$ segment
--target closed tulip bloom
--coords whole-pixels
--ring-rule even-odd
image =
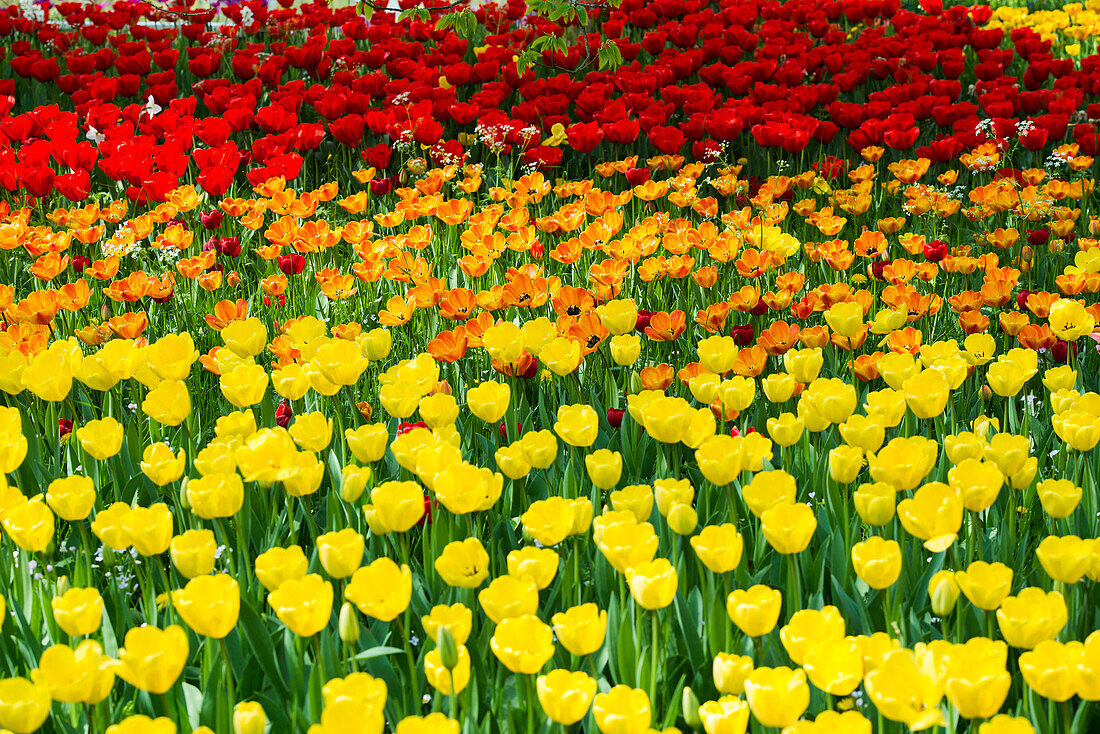
[[[851,553],[853,565],[858,576],[873,589],[886,589],[896,582],[900,574],[902,562],[900,547],[896,541],[882,539],[876,535],[852,546]]]
[[[909,408],[919,420],[927,420],[942,414],[950,395],[950,386],[946,379],[940,371],[932,369],[927,369],[906,380],[902,387]]]
[[[1006,565],[998,562],[991,564],[981,561],[973,561],[966,570],[955,573],[955,580],[962,592],[971,603],[983,610],[990,611],[997,610],[1011,590],[1013,571]]]
[[[22,386],[43,401],[59,402],[65,399],[71,391],[76,366],[58,350],[48,349],[30,358],[28,365],[22,372]]]
[[[398,723],[395,729],[395,734],[458,734],[460,730],[460,725],[458,721],[451,719],[441,712],[435,712],[422,717],[413,715],[407,716]]]
[[[956,580],[956,573],[948,570],[942,570],[933,575],[928,587],[931,608],[935,615],[943,617],[950,613],[953,609],[961,592],[960,588]]]
[[[384,456],[389,439],[388,428],[383,424],[368,424],[355,429],[345,429],[345,437],[348,447],[359,462],[368,463],[380,460]]]
[[[757,473],[751,482],[742,487],[742,498],[753,514],[760,517],[768,510],[778,505],[795,503],[797,495],[796,479],[784,470],[769,470]]]
[[[912,651],[903,649],[887,653],[878,667],[867,673],[864,684],[870,699],[880,713],[888,720],[905,723],[912,731],[918,731],[934,726],[945,725],[944,715],[938,707],[943,695],[942,685],[918,667],[916,657]]]
[[[347,528],[339,531],[324,534],[316,538],[318,556],[324,569],[330,577],[339,579],[352,575],[362,564],[365,543],[365,539],[353,529]]]
[[[1042,641],[1055,639],[1068,622],[1068,611],[1063,596],[1057,591],[1046,592],[1036,587],[1030,587],[1022,590],[1018,595],[1006,597],[997,611],[998,625],[1005,640],[1010,646],[1022,649],[1033,649]]]
[[[832,639],[819,645],[811,646],[804,656],[803,665],[811,683],[820,690],[835,696],[847,696],[861,684],[864,673],[864,667],[862,649],[858,641],[850,636],[840,639]]]
[[[640,355],[642,343],[640,337],[636,334],[624,334],[613,336],[608,343],[612,358],[615,364],[622,366],[630,366],[636,363]]]
[[[649,698],[645,691],[622,685],[613,686],[607,693],[596,694],[593,701],[593,713],[599,731],[603,734],[636,734],[647,731],[652,721],[652,717]]]
[[[344,591],[344,598],[356,605],[359,610],[366,615],[384,622],[390,622],[407,609],[411,600],[412,588],[412,577],[410,568],[406,565],[399,566],[391,559],[383,557],[356,570]]]
[[[154,719],[145,715],[139,714],[126,717],[120,723],[109,726],[105,734],[177,734],[176,724],[169,717],[158,717]]]
[[[169,334],[150,344],[145,348],[143,356],[153,373],[164,380],[184,380],[188,377],[192,364],[199,359],[199,353],[190,334],[185,332],[181,334]]]
[[[1022,717],[1014,717],[1004,714],[998,714],[986,722],[979,725],[978,734],[1035,734],[1035,730],[1029,719]]]
[[[698,716],[706,734],[744,734],[747,730],[750,713],[750,705],[737,696],[722,696],[719,700],[705,703],[698,708]]]
[[[986,376],[990,389],[999,396],[1006,397],[1011,397],[1019,393],[1031,376],[1016,363],[1002,358],[989,366]]]
[[[284,490],[293,497],[301,497],[317,492],[324,478],[325,464],[313,454],[308,452],[299,452],[288,457],[280,473],[280,478]]]
[[[124,437],[124,431],[122,425],[116,420],[110,416],[100,419],[89,421],[75,431],[77,438],[80,442],[82,449],[97,460],[105,460],[117,454],[121,448]]]
[[[669,397],[658,397],[650,402],[641,410],[641,421],[646,431],[654,440],[664,443],[678,443],[685,436],[694,418],[694,412],[689,403],[681,398]]]
[[[461,693],[469,683],[471,671],[471,660],[468,650],[464,644],[457,644],[457,663],[452,670],[443,665],[441,652],[438,647],[428,652],[424,658],[425,675],[429,685],[443,695],[447,696]]]
[[[597,313],[603,325],[613,335],[625,334],[635,329],[638,317],[638,307],[632,299],[615,299],[601,305],[596,308]]]
[[[0,679],[0,726],[16,734],[30,734],[36,731],[44,724],[50,713],[51,700],[49,686],[34,683],[22,677]]]
[[[198,577],[189,581],[184,589],[173,591],[171,597],[173,606],[190,628],[198,634],[215,639],[222,639],[232,631],[238,620],[240,605],[240,593],[237,581],[227,574],[219,574]]]
[[[425,511],[423,489],[414,481],[391,481],[379,485],[371,490],[371,504],[363,506],[363,511],[373,534],[381,535],[391,532],[407,532],[423,518]]]
[[[554,631],[561,645],[573,655],[582,656],[594,653],[603,646],[607,627],[607,613],[592,602],[572,607],[563,612],[556,613],[552,619]]]
[[[799,401],[807,401],[831,424],[839,424],[848,420],[854,411],[857,403],[857,395],[854,387],[837,378],[816,378],[803,394]]]
[[[650,518],[654,504],[654,496],[652,488],[647,485],[631,485],[610,493],[611,507],[617,511],[629,511],[638,522],[645,522]]]
[[[379,400],[386,413],[394,418],[403,419],[407,418],[415,412],[421,398],[421,393],[415,384],[406,382],[396,382],[383,385],[379,393]]]
[[[723,435],[716,435],[704,441],[695,451],[695,457],[701,471],[706,479],[717,486],[724,486],[730,483],[740,474],[742,467],[742,460],[741,455],[744,442],[739,438]]]
[[[892,486],[884,482],[864,483],[852,494],[856,510],[861,519],[869,525],[878,527],[887,524],[894,518],[896,509],[896,492]]]
[[[905,415],[908,406],[903,393],[894,389],[886,388],[866,394],[865,406],[867,414],[882,422],[886,428],[896,427]]]
[[[266,348],[268,335],[266,327],[261,320],[255,317],[251,317],[246,319],[234,321],[227,325],[220,331],[220,335],[226,347],[238,356],[245,359],[254,357],[262,352]]]
[[[557,414],[557,420],[554,425],[554,432],[564,441],[572,446],[583,447],[589,446],[595,441],[598,431],[599,422],[597,413],[590,406],[582,404],[564,405],[559,408]]]
[[[824,361],[823,352],[820,348],[792,349],[783,355],[783,364],[786,371],[795,381],[805,384],[810,384],[818,377]]]
[[[517,480],[526,477],[530,472],[532,467],[519,440],[509,445],[497,449],[494,456],[497,467],[508,479]]]
[[[455,541],[446,545],[435,561],[434,568],[446,584],[453,587],[464,588],[477,588],[487,578],[489,558],[480,540],[476,538],[468,538],[462,541]]]
[[[607,449],[601,449],[585,456],[585,463],[590,480],[598,488],[602,490],[609,490],[617,484],[622,474],[622,455],[618,452],[614,452]]]
[[[753,715],[763,726],[782,727],[791,725],[799,718],[809,705],[809,687],[806,682],[805,670],[799,669],[792,670],[786,667],[777,668],[755,668],[745,682],[746,699]]]
[[[479,592],[478,599],[484,612],[496,624],[507,618],[534,615],[538,608],[538,589],[533,580],[527,577],[516,577],[508,575],[496,578],[484,589]]]
[[[832,330],[841,337],[849,338],[858,333],[864,323],[864,315],[863,308],[855,301],[844,301],[833,304],[824,314],[825,321]]]
[[[520,440],[530,464],[534,469],[547,469],[556,461],[558,453],[557,439],[549,430],[526,432]]]
[[[131,629],[126,633],[124,645],[119,651],[115,671],[118,676],[138,689],[154,694],[164,694],[173,686],[182,672],[189,653],[188,639],[183,629],[177,625],[172,625],[163,630],[152,626],[145,626]]]
[[[830,710],[825,710],[818,714],[813,721],[801,720],[783,730],[782,734],[872,734],[872,726],[870,720],[857,711],[849,711],[841,712]]]
[[[727,523],[722,525],[704,527],[700,533],[690,539],[691,545],[699,559],[711,572],[720,574],[729,572],[736,568],[741,558],[743,550],[743,538],[737,530],[735,525]]]
[[[280,587],[285,581],[303,579],[308,573],[308,562],[301,547],[295,545],[287,548],[274,547],[257,556],[255,560],[255,571],[257,578],[267,591],[271,592]]]
[[[165,380],[149,391],[141,406],[144,413],[160,423],[170,426],[177,426],[190,414],[191,408],[190,397],[185,383],[177,380]],[[262,373],[262,368],[256,366]]]
[[[855,446],[844,445],[833,448],[829,453],[828,458],[829,473],[834,482],[841,484],[848,484],[854,481],[862,469],[864,458],[863,450]]]
[[[174,537],[170,543],[169,551],[173,566],[183,576],[189,579],[211,573],[214,567],[216,555],[217,544],[213,531],[206,529],[192,529]]]
[[[490,509],[500,497],[503,486],[503,476],[488,469],[460,462],[436,476],[433,482],[437,497],[449,512],[458,515]]]
[[[513,323],[506,321],[490,327],[485,330],[482,337],[484,347],[492,358],[505,364],[514,362],[519,358],[523,348],[523,342],[520,327]]]
[[[790,618],[787,624],[780,631],[781,641],[789,656],[798,665],[802,665],[808,652],[815,647],[829,641],[845,639],[845,622],[838,609],[833,606],[825,606],[821,610],[805,609],[796,611]]]
[[[761,529],[769,545],[780,554],[796,554],[806,549],[816,530],[817,522],[813,510],[809,505],[801,503],[775,505],[761,515]]]
[[[164,486],[179,479],[183,474],[185,467],[186,455],[182,448],[175,455],[165,443],[155,443],[145,448],[140,465],[142,471],[156,486]]]
[[[554,654],[553,633],[551,628],[532,615],[505,618],[498,624],[490,641],[490,647],[494,654],[511,672],[531,675],[538,672]]]
[[[330,619],[334,600],[332,585],[317,574],[310,574],[300,578],[292,578],[284,581],[273,591],[268,594],[268,602],[282,623],[295,634],[301,637],[311,637],[326,627]]]
[[[450,633],[452,638],[456,645],[464,645],[468,639],[472,628],[472,611],[460,602],[449,606],[441,605],[434,606],[429,614],[421,618],[425,631],[434,642],[439,643],[439,629],[446,628]]]
[[[609,526],[601,532],[597,546],[608,562],[620,573],[626,574],[630,568],[653,560],[658,546],[658,540],[653,528],[649,523],[621,522]]]
[[[777,623],[782,605],[782,596],[779,591],[763,585],[755,585],[746,590],[739,589],[730,593],[727,599],[727,613],[731,620],[743,634],[754,638],[763,636],[772,631]]]
[[[369,363],[362,353],[360,344],[344,339],[331,339],[322,343],[309,361],[309,365],[326,381],[337,387],[356,384]]]
[[[712,675],[715,686],[720,694],[738,696],[744,693],[744,682],[754,669],[753,661],[750,656],[733,655],[725,653],[718,653],[713,661],[712,670]]]
[[[256,481],[266,484],[271,484],[283,477],[289,464],[289,459],[298,452],[288,432],[282,428],[263,428],[246,438],[235,452],[236,467],[246,482]]]
[[[332,435],[332,421],[320,412],[313,412],[297,416],[289,429],[290,436],[303,451],[319,452],[330,444]]]
[[[49,688],[51,698],[58,702],[96,704],[106,698],[114,684],[115,676],[108,658],[104,657],[101,645],[94,640],[85,640],[78,645],[75,650],[67,645],[54,645],[43,651],[40,657],[38,668],[31,673],[32,682]]]
[[[885,427],[878,416],[866,416],[855,414],[839,426],[840,434],[847,445],[857,447],[867,454],[873,454],[881,448],[885,438]]]
[[[130,546],[131,542],[127,521],[131,508],[127,503],[117,502],[97,513],[91,524],[92,531],[105,545],[113,550],[120,551]]]
[[[62,594],[51,599],[51,605],[53,616],[59,627],[70,636],[77,637],[95,633],[101,626],[104,610],[104,603],[99,591],[93,588],[85,588],[73,587]]]
[[[1100,441],[1100,420],[1093,414],[1080,410],[1068,410],[1052,417],[1051,422],[1057,436],[1066,444],[1075,450],[1081,452],[1091,451]]]
[[[965,507],[969,510],[979,512],[988,508],[996,499],[1004,483],[1005,477],[996,464],[979,461],[975,459],[966,459],[951,469],[948,474],[949,484],[958,491]]]
[[[534,539],[545,546],[555,546],[571,534],[573,518],[573,511],[569,501],[559,497],[550,498],[533,502],[520,518],[524,531]]]
[[[186,483],[186,496],[192,512],[199,518],[208,519],[231,517],[242,508],[244,496],[244,486],[241,478],[236,472],[230,473],[214,473],[191,479]]]
[[[457,403],[452,395],[445,393],[438,393],[421,398],[418,408],[421,418],[433,429],[452,424],[458,419],[459,409]]]
[[[148,508],[137,507],[132,508],[125,518],[126,529],[131,543],[138,552],[145,557],[159,555],[168,550],[173,534],[173,516],[165,503],[157,503]]]
[[[964,507],[957,491],[948,485],[938,482],[923,485],[913,496],[900,502],[897,507],[897,513],[906,531],[924,541],[924,547],[933,552],[943,552],[953,544],[957,538],[962,522]]]
[[[538,700],[544,712],[553,722],[566,726],[572,725],[584,718],[592,704],[597,688],[595,679],[582,672],[571,672],[560,668],[538,677],[536,684]]]
[[[240,702],[233,709],[233,722],[234,734],[263,734],[267,724],[267,717],[260,703],[254,702]]]
[[[717,375],[728,373],[732,368],[738,356],[738,347],[734,339],[730,336],[714,335],[699,341],[696,346],[699,361],[706,370]]]
[[[794,396],[795,391],[799,388],[800,382],[790,375],[786,373],[774,373],[769,375],[762,380],[761,385],[767,399],[773,403],[781,403],[785,402]]]
[[[980,460],[984,457],[989,444],[984,437],[972,432],[963,432],[959,434],[944,437],[944,448],[949,460],[956,465],[967,459],[975,459]]]
[[[1037,492],[1044,512],[1053,519],[1062,519],[1072,514],[1079,504],[1082,497],[1082,489],[1069,479],[1047,479],[1037,484]]]
[[[1004,642],[974,637],[966,643],[951,646],[943,677],[946,696],[959,712],[960,716],[971,719],[986,718],[995,714],[1003,705],[1011,684],[1011,677],[1006,669],[1007,647]]]
[[[1073,535],[1068,536],[1048,536],[1040,542],[1036,551],[1036,555],[1045,572],[1053,581],[1069,584],[1077,583],[1086,572],[1091,564],[1094,553],[1092,539],[1085,540]]]
[[[663,516],[667,516],[676,504],[690,504],[694,501],[695,491],[688,479],[665,479],[658,479],[654,481],[654,495],[658,511]]]
[[[934,440],[918,437],[896,437],[869,459],[871,477],[878,481],[884,481],[892,485],[899,491],[907,491],[915,489],[934,467],[938,453],[938,445]]]
[[[698,513],[690,504],[680,503],[676,503],[671,508],[666,518],[669,528],[678,535],[684,536],[693,534],[698,526]]]
[[[52,481],[47,488],[46,502],[56,515],[67,521],[79,521],[86,518],[94,505],[96,498],[96,492],[94,484],[90,478],[78,475],[74,475]]]
[[[653,610],[667,607],[675,596],[678,581],[676,570],[667,559],[659,558],[652,561],[640,563],[627,570],[626,576],[634,601],[645,609]]]
[[[467,391],[466,396],[467,406],[476,417],[488,423],[497,423],[507,411],[511,395],[510,387],[506,384],[490,381],[486,381]]]
[[[539,358],[548,369],[558,376],[564,376],[576,371],[583,359],[581,344],[571,339],[557,336],[544,346],[538,354]]]
[[[507,556],[507,566],[509,575],[518,578],[530,578],[540,591],[548,587],[556,575],[560,561],[558,554],[553,549],[528,546],[521,549],[510,551]]]
[[[302,364],[296,363],[291,363],[272,371],[270,376],[273,388],[282,397],[291,401],[301,399],[311,388],[310,374]]]
[[[1065,644],[1052,640],[1041,641],[1033,650],[1021,654],[1019,660],[1020,670],[1028,686],[1040,696],[1050,701],[1063,702],[1074,696],[1078,688],[1078,666],[1084,650],[1080,642],[1075,641]]]
[[[349,503],[356,503],[362,495],[373,475],[372,467],[366,466],[359,466],[349,463],[341,469],[340,492],[341,499]]]

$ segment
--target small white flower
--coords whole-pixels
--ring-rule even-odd
[[[147,99],[146,105],[144,107],[141,114],[148,114],[151,119],[162,111],[162,109],[155,101],[151,94]]]
[[[105,141],[105,136],[101,133],[93,126],[89,126],[88,132],[86,134],[86,139],[98,145]]]

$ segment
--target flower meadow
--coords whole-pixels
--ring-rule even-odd
[[[1100,137],[1100,2],[1037,8],[875,0],[668,0],[572,4],[569,14],[516,0],[394,9],[248,1],[215,9],[27,2],[0,11],[0,732],[121,734],[548,734],[945,732],[1084,734],[1100,730],[1100,377],[1100,209],[1094,180]]]

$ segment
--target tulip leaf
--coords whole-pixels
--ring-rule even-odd
[[[187,715],[191,728],[195,728],[199,726],[200,718],[200,712],[203,706],[204,696],[202,692],[197,687],[185,681],[182,685],[182,689]],[[207,698],[217,698],[214,695]],[[212,679],[209,685],[213,685]]]
[[[289,694],[282,670],[276,660],[274,651],[275,645],[271,634],[264,625],[260,617],[253,608],[242,600],[238,624],[238,628],[245,642],[252,653],[256,662],[264,672],[266,679],[272,683],[284,697]]]
[[[354,657],[355,660],[367,660],[386,656],[390,655],[403,653],[403,649],[390,646],[376,646],[358,653]]]
[[[707,662],[701,634],[704,630],[703,609],[703,600],[699,588],[694,588],[686,600],[682,594],[677,594],[674,601],[675,617],[680,633],[680,642],[685,645],[689,663],[691,667],[698,670],[706,668]]]

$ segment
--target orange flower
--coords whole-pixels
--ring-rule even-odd
[[[165,300],[173,295],[175,283],[173,274],[169,271],[162,274],[161,278],[151,277],[148,282],[147,295],[152,298],[156,299]],[[234,276],[235,272],[229,275]],[[237,281],[239,284],[239,276]]]
[[[830,332],[827,326],[816,326],[814,327],[804,328],[799,331],[798,339],[804,348],[823,348],[830,342]]]
[[[835,333],[832,334],[830,338],[832,344],[837,347],[846,351],[853,351],[860,348],[864,343],[868,334],[868,327],[865,323],[857,333],[850,337],[843,337]]]
[[[861,256],[871,258],[881,255],[886,249],[887,243],[885,236],[882,232],[869,230],[862,233],[853,243],[855,253]]]
[[[288,279],[283,273],[276,273],[260,281],[261,290],[267,295],[272,296],[277,296],[283,294],[286,290],[288,286]]]
[[[963,312],[959,316],[959,325],[966,334],[983,333],[989,330],[990,322],[989,318],[977,310]]]
[[[117,274],[120,262],[118,257],[113,256],[102,260],[97,260],[85,268],[84,272],[90,276],[99,280],[109,280]]]
[[[392,296],[387,302],[385,310],[380,311],[378,315],[381,324],[387,326],[394,326],[406,324],[414,313],[416,306],[416,302],[415,298],[407,298],[404,296]]]
[[[468,339],[465,329],[460,326],[452,331],[448,330],[443,331],[435,338],[430,341],[427,346],[427,351],[436,361],[450,363],[456,362],[464,356],[468,347]]]
[[[645,327],[645,334],[654,341],[671,341],[676,339],[686,330],[686,314],[679,309],[670,314],[664,311],[657,312],[652,315],[649,326]]]
[[[981,293],[974,291],[964,291],[949,297],[948,302],[954,312],[960,314],[972,311],[979,311],[984,305],[984,300]]]
[[[221,287],[223,278],[223,274],[221,270],[217,270],[204,273],[198,278],[198,282],[201,288],[210,292],[214,291]]]
[[[853,372],[860,381],[867,382],[876,379],[880,376],[878,368],[878,361],[884,354],[877,351],[869,355],[860,355],[853,360],[852,365]]]
[[[567,286],[563,286],[553,298],[551,304],[555,312],[560,316],[571,316],[576,317],[595,308],[595,303],[590,293],[585,288]]]
[[[1050,308],[1054,303],[1061,299],[1061,295],[1048,292],[1036,292],[1028,295],[1026,299],[1025,306],[1032,314],[1038,318],[1045,318],[1049,316]]]
[[[1058,340],[1048,325],[1044,324],[1030,324],[1023,327],[1016,336],[1021,346],[1038,351],[1052,348]]]
[[[27,297],[7,308],[4,313],[10,321],[17,324],[30,324],[45,325],[50,323],[61,308],[57,292],[53,290],[36,290],[30,292]]]
[[[148,321],[146,311],[142,311],[125,313],[114,317],[105,322],[105,326],[119,338],[128,339],[136,339],[142,334],[147,326]]]
[[[581,344],[583,354],[587,356],[596,350],[610,334],[600,318],[594,311],[587,311],[574,321],[568,328],[566,334],[568,338]]]
[[[450,320],[459,321],[464,321],[470,318],[477,308],[475,293],[467,288],[456,288],[444,292],[439,302],[439,311],[441,316]]]
[[[53,279],[67,268],[69,263],[69,256],[62,257],[58,252],[48,252],[37,259],[34,264],[30,266],[29,271],[33,276],[41,280],[46,281]]]
[[[516,361],[505,364],[496,359],[492,359],[492,366],[495,371],[509,377],[519,377],[527,374],[531,371],[535,364],[535,357],[525,350]]]
[[[102,291],[105,295],[115,301],[130,302],[139,300],[148,294],[150,279],[143,271],[137,271],[123,279],[115,281]],[[220,280],[220,271],[218,275]]]
[[[907,327],[890,333],[886,340],[886,344],[890,350],[899,353],[906,352],[913,354],[917,354],[922,343],[923,336],[921,331],[912,327]]]
[[[709,305],[703,310],[697,311],[694,321],[709,333],[717,333],[723,330],[729,313],[729,306],[727,302],[723,301],[716,304]]]
[[[1002,312],[999,316],[999,322],[1002,330],[1007,334],[1011,336],[1015,336],[1031,322],[1026,314],[1018,311]]]
[[[177,260],[176,267],[179,273],[185,277],[193,279],[197,278],[214,264],[217,253],[213,250],[208,250],[194,257]]]
[[[734,362],[732,370],[735,374],[744,377],[755,377],[763,373],[767,363],[768,353],[759,344],[739,350],[737,357]]]
[[[661,365],[645,367],[638,373],[644,390],[657,390],[664,391],[671,385],[674,375],[673,368],[667,364],[659,364]]]
[[[524,307],[534,309],[546,304],[550,297],[549,284],[546,278],[542,277],[533,278],[526,273],[517,273],[503,288],[503,298],[502,303],[504,307]]]
[[[791,325],[781,320],[771,323],[769,327],[761,332],[757,338],[757,343],[768,355],[779,356],[784,354],[796,345],[800,329],[797,325]]]
[[[246,319],[248,315],[248,302],[242,298],[235,302],[227,300],[223,300],[215,304],[213,314],[207,314],[204,319],[212,329],[219,331],[232,322]]]
[[[61,308],[71,311],[78,311],[88,304],[90,297],[90,288],[86,280],[82,278],[65,285],[58,292],[58,301]]]

